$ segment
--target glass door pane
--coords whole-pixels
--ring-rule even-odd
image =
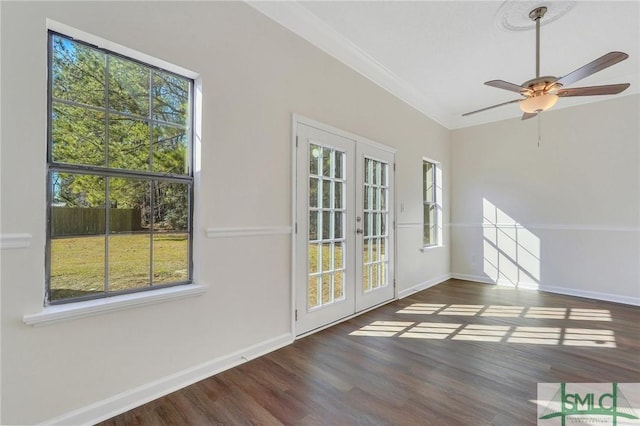
[[[343,278],[345,271],[345,265],[343,261],[343,253],[346,247],[344,228],[345,219],[344,198],[346,182],[344,178],[345,152],[332,147],[315,144],[310,144],[309,148],[308,191],[309,195],[308,200],[309,223],[308,230],[308,257],[307,306],[309,310],[316,309],[344,299],[345,291],[343,284]]]
[[[385,248],[388,244],[389,237],[388,226],[389,212],[387,208],[389,189],[387,180],[389,164],[381,161],[365,157],[364,162],[363,185],[363,212],[364,216],[362,266],[362,291],[367,292],[389,285],[387,265],[389,261],[385,252]]]

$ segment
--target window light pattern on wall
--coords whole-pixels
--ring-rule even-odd
[[[540,281],[540,253],[541,245],[539,237],[529,230],[484,197],[483,202],[483,273],[495,283],[517,286],[525,286],[529,288],[538,288]]]

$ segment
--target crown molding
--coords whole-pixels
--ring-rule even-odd
[[[246,3],[272,20],[278,23],[351,68],[371,81],[444,127],[451,129],[455,127],[455,123],[450,122],[437,112],[439,109],[425,93],[402,79],[378,62],[348,39],[343,36],[299,3],[292,1],[247,1]]]

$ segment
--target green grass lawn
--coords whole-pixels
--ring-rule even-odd
[[[105,236],[83,236],[81,237],[61,238],[53,239],[51,243],[51,300],[55,300],[105,292]],[[113,234],[109,236],[108,277],[109,292],[150,286],[151,254],[149,234]],[[173,282],[188,280],[188,241],[187,234],[179,233],[155,233],[153,243],[153,285],[165,284]]]

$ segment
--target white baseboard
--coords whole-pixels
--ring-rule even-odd
[[[500,279],[496,281],[486,276],[463,274],[456,273],[452,273],[451,277],[455,279],[480,282],[484,283],[504,286],[523,289],[538,290],[540,286],[536,283],[528,282],[519,282],[515,283],[511,281],[504,279]]]
[[[448,279],[452,278],[451,274],[447,274],[437,277],[416,285],[404,290],[398,291],[398,299],[402,299],[415,293],[426,289],[434,286],[448,280]]]
[[[184,370],[95,403],[85,407],[72,411],[41,423],[48,425],[91,425],[105,420],[163,396],[187,386],[258,357],[288,345],[294,341],[293,334],[287,333],[248,347],[225,356],[220,357],[197,366]]]
[[[638,306],[640,306],[640,298],[637,298],[609,293],[581,290],[568,287],[544,285],[544,284],[539,285],[530,283],[518,283],[517,288],[532,289],[558,294],[592,299]],[[495,281],[485,276],[473,275],[466,274],[452,273],[452,278],[469,281],[473,281],[491,284],[504,285],[515,287],[513,283],[502,280]]]
[[[456,279],[468,281],[472,281],[490,284],[496,284],[496,282],[485,276],[476,275],[464,274],[456,273],[452,273],[451,276],[454,279]]]
[[[572,289],[572,288],[553,286],[541,286],[539,290],[554,293],[566,295],[587,298],[630,305],[640,306],[640,298],[636,297],[632,297],[608,293]]]

